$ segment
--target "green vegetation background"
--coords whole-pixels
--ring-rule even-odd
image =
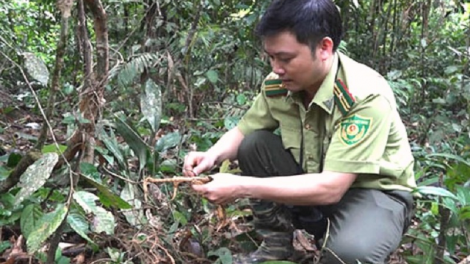
[[[58,242],[87,243],[78,250],[87,262],[99,259],[114,263],[231,263],[230,254],[252,248],[256,240],[249,231],[250,214],[245,201],[225,208],[230,224],[221,227],[213,206],[195,195],[183,184],[174,200],[170,201],[172,184],[145,184],[144,178],[169,178],[181,174],[182,157],[191,149],[206,150],[228,129],[234,126],[251,103],[270,67],[252,30],[269,1],[171,0],[60,0],[13,0],[0,2],[0,209],[0,252],[6,262],[14,251],[43,262],[52,260],[56,263],[83,263],[66,248],[60,247],[48,256],[42,245],[57,248]],[[346,33],[340,49],[351,57],[374,68],[384,75],[394,90],[416,160],[416,176],[422,198],[418,200],[416,217],[392,263],[462,263],[470,253],[470,132],[469,128],[470,96],[470,4],[457,0],[388,0],[354,1],[338,0]],[[92,154],[80,152],[58,168],[53,168],[66,150],[74,132],[91,128],[93,141]],[[90,103],[84,99],[89,88],[94,89],[90,73],[103,83],[102,93],[96,93],[99,109],[93,121],[81,111]],[[101,46],[96,10],[91,7],[101,7],[106,12],[107,46]],[[22,170],[20,183],[6,187],[8,180],[29,156],[33,160]],[[109,69],[99,60],[103,50],[108,52]],[[42,143],[40,130],[53,131]],[[61,10],[71,2],[69,18]],[[220,170],[232,170],[237,164],[225,164]],[[80,19],[80,5],[84,5],[85,20]],[[51,127],[43,125],[44,112]],[[26,244],[18,242],[21,236],[27,240]],[[85,66],[91,57],[92,68]],[[92,56],[86,56],[87,46]]]

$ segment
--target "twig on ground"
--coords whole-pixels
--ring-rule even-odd
[[[175,176],[177,177],[169,178],[157,179],[149,177],[145,178],[144,181],[144,193],[146,197],[147,195],[147,184],[150,183],[172,183],[173,185],[173,194],[171,198],[171,201],[175,199],[177,193],[178,187],[181,183],[200,184],[204,184],[209,182],[213,179],[209,176],[191,177],[187,177]]]

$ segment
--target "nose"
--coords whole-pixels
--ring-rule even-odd
[[[273,59],[269,62],[271,63],[272,71],[277,74],[280,75],[280,76],[285,74],[285,70],[284,69],[279,62],[278,62],[274,59]]]

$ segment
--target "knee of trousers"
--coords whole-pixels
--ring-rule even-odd
[[[363,243],[359,237],[356,241],[338,241],[335,243],[328,243],[323,250],[322,257],[320,263],[337,264],[345,264],[368,263],[384,263],[387,256],[381,256],[374,254],[373,245],[369,245],[368,243]]]
[[[266,130],[259,130],[251,133],[245,136],[240,145],[238,151],[237,156],[240,163],[251,162],[255,160],[259,160],[261,154],[262,154],[263,150],[267,150],[272,147],[274,142],[278,141],[282,147],[282,144],[279,136],[277,136],[271,132]]]

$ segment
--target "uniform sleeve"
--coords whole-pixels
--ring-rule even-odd
[[[351,112],[336,125],[325,157],[324,170],[349,173],[357,173],[378,174],[380,170],[380,166],[379,162],[383,156],[386,148],[392,122],[392,108],[389,101],[384,97],[380,95],[373,95],[360,102],[357,102]]]
[[[245,114],[240,121],[237,126],[244,135],[246,135],[254,131],[263,129],[268,130],[275,130],[278,126],[278,122],[274,119],[272,115],[266,98],[262,91],[255,99],[254,103],[251,107]]]

